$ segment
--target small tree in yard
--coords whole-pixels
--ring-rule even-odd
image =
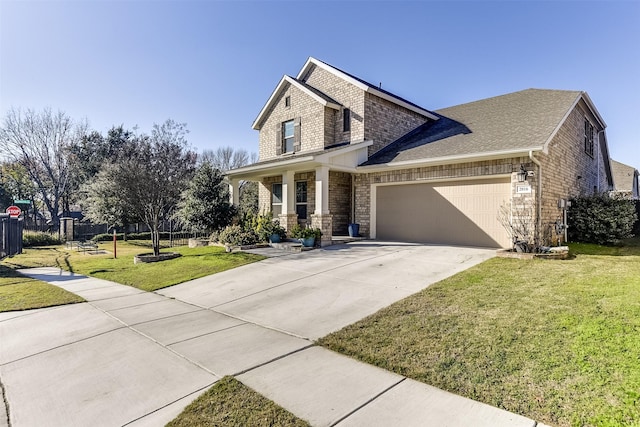
[[[577,197],[571,200],[571,206],[568,212],[569,238],[574,241],[602,244],[613,244],[622,239],[633,237],[633,227],[638,218],[633,201],[611,196],[604,194],[595,194],[597,195]]]
[[[224,181],[224,177],[219,169],[213,167],[211,163],[205,161],[198,168],[186,191],[182,195],[176,215],[178,220],[192,230],[197,231],[212,231],[220,229],[230,224],[236,211],[229,201],[229,193],[228,186]]]
[[[176,206],[193,173],[196,157],[195,153],[189,150],[185,139],[186,125],[167,120],[163,125],[155,125],[150,136],[144,135],[137,137],[136,150],[129,158],[113,164],[106,165],[97,175],[95,185],[88,187],[87,207],[90,218],[99,221],[108,220],[112,223],[123,223],[127,214],[150,227],[154,255],[159,255],[160,246],[159,239],[159,225]]]

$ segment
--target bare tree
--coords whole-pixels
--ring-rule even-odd
[[[70,179],[70,173],[67,158],[67,147],[79,141],[86,132],[88,127],[86,122],[75,122],[63,112],[59,111],[54,114],[49,108],[39,112],[29,109],[23,112],[19,109],[11,109],[7,113],[0,129],[0,151],[8,161],[22,165],[35,185],[42,201],[50,215],[52,222],[57,225],[60,212],[64,199],[68,194]]]
[[[228,146],[226,147],[220,147],[215,150],[204,150],[199,159],[200,163],[208,162],[214,167],[224,172],[244,166],[257,161],[257,155],[254,153],[249,154],[246,150],[242,149],[237,150]]]

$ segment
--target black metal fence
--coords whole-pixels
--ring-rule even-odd
[[[0,214],[0,226],[1,236],[0,259],[8,256],[22,253],[22,242],[23,220],[22,218],[10,217],[9,214]]]
[[[185,231],[180,228],[172,221],[165,221],[159,226],[161,243],[164,246],[187,246],[190,238],[208,238],[211,233],[203,232],[199,232]],[[93,239],[96,236],[113,233],[113,227],[105,224],[96,224],[74,221],[73,224],[73,239],[66,239],[64,235],[60,237],[64,240],[72,240],[85,241]],[[136,224],[132,224],[126,227],[118,227],[116,231],[119,236],[124,233],[128,239],[135,239],[150,240],[150,228],[145,224],[140,223]],[[47,232],[56,235],[60,234],[58,225],[35,224],[32,222],[28,222],[24,224],[24,230],[31,231]]]

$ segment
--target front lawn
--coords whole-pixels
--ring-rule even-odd
[[[564,426],[619,426],[640,425],[640,247],[637,240],[622,248],[605,248],[592,245],[571,245],[575,259],[565,261],[523,260],[495,258],[432,286],[359,322],[320,340],[321,344],[331,349],[437,387],[553,425]]]
[[[276,404],[257,393],[231,377],[224,377],[192,403],[176,418],[166,425],[169,427],[241,426],[270,427],[307,427],[308,423],[296,417]]]
[[[19,310],[83,301],[80,297],[53,286],[21,276],[14,269],[52,266],[76,273],[100,278],[135,287],[148,291],[152,291],[261,260],[261,256],[241,252],[227,253],[220,247],[202,247],[196,248],[178,247],[171,250],[181,253],[181,257],[157,263],[133,264],[133,255],[150,251],[147,242],[137,242],[118,242],[116,260],[111,253],[94,255],[65,249],[63,245],[38,248],[26,248],[22,254],[7,258],[0,265],[3,273],[9,280],[2,278],[0,292],[0,311]],[[112,243],[99,243],[99,250],[112,251]]]
[[[44,282],[26,277],[11,269],[3,265],[0,265],[0,312],[33,309],[79,302],[83,302],[84,299],[63,289]]]

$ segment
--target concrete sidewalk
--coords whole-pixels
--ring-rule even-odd
[[[48,268],[26,270],[22,272],[69,290],[87,299],[89,303],[20,312],[0,313],[0,378],[5,392],[11,426],[162,425],[175,417],[185,406],[224,375],[231,375],[315,426],[386,426],[390,425],[451,426],[536,426],[533,420],[457,396],[346,357],[314,345],[312,340],[361,318],[440,279],[491,257],[493,251],[409,245],[361,244],[274,258],[152,293],[98,279],[84,277]]]

